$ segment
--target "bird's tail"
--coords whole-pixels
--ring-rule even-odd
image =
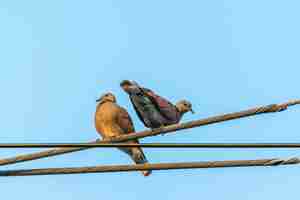
[[[143,149],[137,148],[132,148],[132,155],[131,157],[136,164],[144,164],[148,163],[148,161],[143,151],[141,150]],[[142,171],[142,173],[145,177],[150,175],[153,172],[150,170],[145,170],[147,171]]]
[[[133,147],[135,148],[120,148],[120,150],[124,152],[130,156],[133,161],[137,164],[144,164],[148,163],[148,161],[144,153],[141,148]],[[145,170],[147,171],[142,171],[142,173],[145,177],[150,175],[153,172],[150,170]]]

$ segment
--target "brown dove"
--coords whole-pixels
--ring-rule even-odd
[[[127,111],[116,103],[116,97],[111,93],[106,93],[97,100],[98,103],[95,115],[95,125],[97,132],[101,135],[103,139],[108,139],[122,135],[124,135],[135,132],[134,126],[130,116]],[[137,147],[133,147],[131,148],[118,148],[122,151],[129,155],[133,161],[137,164],[144,164],[148,162],[144,154],[142,149]],[[151,174],[151,171],[142,171],[143,175],[147,176]],[[138,140],[133,140],[126,143],[139,144]]]

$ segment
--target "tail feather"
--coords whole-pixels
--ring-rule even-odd
[[[132,148],[132,157],[134,161],[138,164],[143,164],[147,162],[147,160],[142,150],[138,148]]]
[[[130,156],[133,161],[137,164],[144,164],[148,163],[148,161],[143,151],[141,150],[143,149],[137,148],[120,148],[120,150],[124,152]],[[145,170],[147,171],[142,171],[142,173],[144,176],[148,176],[153,172],[150,170]]]
[[[148,163],[148,161],[143,151],[141,150],[143,149],[137,148],[133,148],[132,151],[132,155],[131,157],[136,164],[144,164]],[[150,170],[145,170],[147,171],[142,171],[142,173],[144,176],[148,176],[153,172]]]

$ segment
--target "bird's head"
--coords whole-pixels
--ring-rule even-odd
[[[185,114],[185,113],[190,111],[191,112],[194,114],[195,113],[192,108],[192,104],[188,101],[186,100],[182,100],[176,103],[176,107],[181,114]]]
[[[103,94],[100,98],[95,101],[101,103],[99,104],[106,102],[111,102],[115,103],[116,101],[116,97],[113,95],[115,94],[113,94],[109,92],[110,93],[107,93]]]
[[[134,84],[132,81],[127,80],[123,80],[120,84],[120,87],[127,93],[129,93],[130,89]]]

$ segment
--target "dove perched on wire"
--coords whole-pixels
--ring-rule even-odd
[[[127,111],[116,103],[116,97],[111,93],[106,93],[97,100],[98,103],[95,115],[95,125],[97,132],[101,135],[103,139],[110,139],[121,135],[125,135],[130,133],[134,133],[135,131],[133,123]],[[129,155],[133,161],[137,164],[143,164],[148,163],[146,157],[141,148],[137,147],[132,147],[130,148],[118,148],[122,151]],[[151,174],[151,170],[147,171],[142,171],[143,175],[147,176]],[[126,142],[133,144],[139,144],[138,140],[134,140]]]
[[[178,102],[174,105],[166,99],[158,95],[151,90],[146,88],[140,87],[135,81],[123,80],[120,85],[122,88],[128,95],[139,118],[143,123],[147,127],[152,129],[160,127],[179,123],[182,117],[185,113],[191,111],[193,114],[192,104],[186,100],[182,100]]]

